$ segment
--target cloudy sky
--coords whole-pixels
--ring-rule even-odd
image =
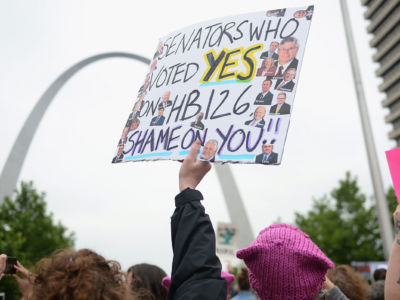
[[[122,51],[151,57],[157,44],[158,38],[188,25],[219,17],[285,7],[316,5],[304,58],[282,164],[277,167],[245,165],[231,165],[232,170],[255,234],[280,216],[284,222],[292,222],[295,211],[306,212],[311,206],[313,197],[320,197],[330,191],[348,170],[357,175],[363,191],[372,196],[372,188],[344,33],[339,1],[253,1],[249,2],[208,0],[193,2],[175,0],[146,2],[122,1],[49,1],[14,0],[0,2],[0,146],[0,167],[4,164],[17,134],[38,99],[55,78],[67,68],[86,57],[112,51]],[[169,220],[174,208],[174,197],[178,191],[178,162],[140,162],[114,165],[110,164],[120,134],[147,69],[146,65],[132,60],[117,58],[102,61],[89,66],[80,72],[64,86],[51,105],[41,123],[30,149],[20,176],[20,180],[33,180],[38,189],[46,192],[49,211],[54,212],[54,217],[76,233],[76,248],[92,248],[109,258],[119,260],[124,268],[136,263],[147,262],[159,265],[169,273],[172,259],[170,240]],[[372,61],[373,50],[367,45],[371,37],[366,32],[367,23],[362,16],[364,10],[359,1],[348,1],[370,115],[385,188],[390,185],[390,176],[383,152],[395,146],[386,136],[391,127],[383,122],[386,111],[379,105],[384,95],[378,92],[379,79],[373,74],[377,67]],[[211,171],[199,187],[205,197],[204,204],[214,223],[230,221],[215,171]]]

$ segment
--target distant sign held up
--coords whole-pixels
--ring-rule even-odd
[[[400,205],[400,147],[393,149],[385,152],[391,175],[394,189],[399,203]]]
[[[207,161],[270,164],[280,164],[291,115],[309,28],[313,12],[313,6],[299,8],[286,8],[217,19],[188,27],[161,38],[149,68],[123,130],[113,162],[149,160],[183,160],[194,141],[199,138],[202,143],[200,158]]]

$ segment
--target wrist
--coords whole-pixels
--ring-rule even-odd
[[[195,189],[196,187],[196,186],[186,183],[181,183],[179,186],[179,191],[181,192],[187,189]]]

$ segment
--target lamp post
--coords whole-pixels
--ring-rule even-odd
[[[387,261],[389,259],[393,238],[393,233],[389,211],[382,181],[376,149],[369,118],[368,110],[365,97],[355,45],[353,37],[349,15],[346,2],[345,0],[340,0],[344,25],[349,53],[353,78],[356,91],[361,122],[367,154],[369,168],[373,185],[378,219],[383,244],[384,254]]]

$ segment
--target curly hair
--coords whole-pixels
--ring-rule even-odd
[[[131,290],[126,288],[126,275],[122,272],[118,262],[108,260],[93,251],[87,249],[83,249],[78,251],[64,250],[56,250],[50,257],[40,260],[37,265],[38,274],[35,281],[33,296],[33,300],[65,300],[69,299],[80,300],[107,300],[136,299]]]
[[[355,300],[366,300],[370,292],[369,286],[365,279],[359,274],[349,265],[339,265],[334,268],[327,271],[327,276],[334,284],[338,286],[343,293],[350,299]]]

